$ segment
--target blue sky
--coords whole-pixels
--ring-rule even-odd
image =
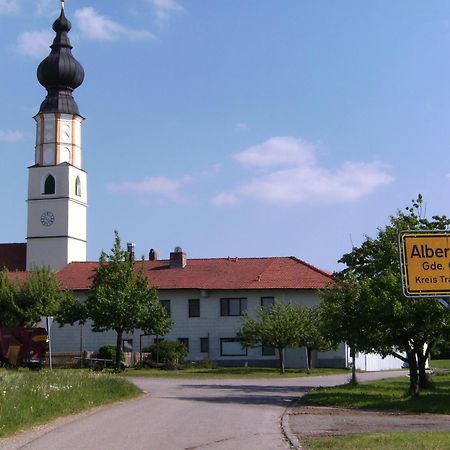
[[[311,0],[156,0],[102,1],[66,0],[66,14],[73,24],[70,34],[74,54],[86,71],[85,82],[73,93],[84,118],[83,135],[84,168],[88,173],[88,259],[97,260],[100,251],[111,247],[114,229],[118,229],[124,242],[135,241],[138,256],[155,248],[162,259],[176,246],[180,246],[192,257],[296,256],[327,270],[336,270],[339,257],[388,221],[388,216],[422,192],[427,204],[427,215],[449,214],[450,151],[450,4],[447,0],[427,2],[410,0],[368,2]],[[36,66],[48,54],[53,35],[51,24],[58,14],[58,0],[0,0],[0,99],[0,150],[3,172],[0,182],[3,218],[0,224],[0,241],[23,242],[26,236],[27,167],[33,163],[35,126],[32,118],[46,94],[36,79]]]

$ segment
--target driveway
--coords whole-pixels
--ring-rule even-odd
[[[233,450],[272,450],[289,448],[281,433],[280,420],[287,406],[304,392],[314,387],[341,384],[347,381],[349,375],[332,375],[334,376],[273,379],[212,379],[206,380],[135,378],[131,380],[148,394],[134,401],[129,401],[98,409],[93,412],[59,420],[51,424],[0,441],[0,450],[26,449],[39,450],[81,449],[92,450],[106,449],[111,450],[192,450],[196,449]],[[398,376],[399,372],[360,374],[359,379],[375,379]]]

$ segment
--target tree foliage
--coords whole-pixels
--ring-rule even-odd
[[[26,279],[22,280],[4,270],[0,274],[0,326],[19,327],[33,326],[40,320],[42,316],[52,316],[56,315],[61,305],[72,298],[72,294],[68,291],[62,289],[59,282],[56,277],[55,273],[49,268],[44,268],[34,269],[28,273]]]
[[[93,322],[92,327],[93,331],[100,332],[114,330],[117,336],[116,345],[116,358],[115,363],[117,370],[120,366],[120,356],[123,334],[132,332],[136,329],[140,329],[147,334],[153,334],[164,335],[170,330],[172,323],[165,310],[158,300],[156,287],[148,287],[148,281],[130,253],[122,249],[119,235],[116,230],[114,246],[109,254],[102,252],[92,280],[89,298],[84,302],[72,302],[67,304],[66,310],[61,313],[60,317],[63,323],[72,323],[89,319]]]
[[[280,372],[284,374],[284,360],[283,353],[285,348],[297,346],[306,346],[311,335],[311,323],[308,309],[303,306],[294,307],[289,303],[286,304],[275,301],[275,303],[267,308],[260,306],[256,311],[255,317],[250,316],[247,311],[244,316],[244,323],[242,329],[238,332],[237,337],[241,344],[250,347],[254,347],[258,345],[268,345],[272,346],[278,350],[279,360]]]
[[[449,334],[450,314],[439,303],[436,299],[417,299],[404,297],[401,280],[398,237],[400,231],[411,230],[445,230],[450,224],[450,220],[445,216],[434,216],[430,219],[425,218],[423,197],[420,195],[411,205],[391,216],[388,225],[379,229],[375,238],[366,237],[362,244],[343,256],[340,261],[347,266],[337,277],[354,280],[359,284],[354,289],[361,289],[355,301],[356,309],[361,316],[361,325],[366,337],[362,349],[370,349],[385,355],[394,355],[409,364],[411,394],[417,395],[421,387],[427,387],[427,378],[425,370],[425,363],[434,345],[445,335]]]
[[[355,361],[356,353],[362,351],[368,351],[372,350],[373,335],[376,331],[371,329],[369,320],[371,312],[367,300],[369,295],[370,289],[366,279],[358,280],[353,274],[349,273],[344,279],[338,279],[335,284],[328,289],[321,291],[321,296],[322,300],[319,306],[319,326],[322,334],[331,344],[335,348],[343,342],[347,343],[351,349],[352,353],[352,384],[357,384]]]

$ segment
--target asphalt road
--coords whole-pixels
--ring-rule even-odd
[[[149,394],[136,400],[117,404],[88,413],[57,421],[49,425],[25,432],[8,439],[0,440],[0,450],[28,449],[37,450],[125,450],[192,450],[196,449],[233,450],[272,450],[289,448],[281,433],[280,419],[289,403],[313,387],[341,384],[347,382],[348,374],[323,377],[268,379],[218,379],[204,380],[135,378],[131,380]],[[370,373],[360,375],[360,379],[374,379],[397,375],[398,373]]]

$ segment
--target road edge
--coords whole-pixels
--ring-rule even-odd
[[[280,421],[280,425],[283,436],[287,440],[289,445],[296,450],[304,450],[299,440],[296,435],[292,431],[289,422],[289,411],[295,406],[296,402],[295,399],[291,404],[291,405],[286,408],[281,417]]]

